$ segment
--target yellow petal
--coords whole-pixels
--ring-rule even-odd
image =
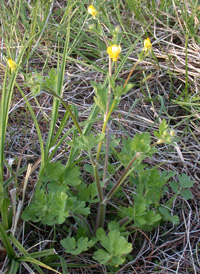
[[[144,46],[143,50],[147,51],[151,49],[152,47],[152,46],[151,42],[149,38],[148,38],[144,40]]]
[[[12,59],[8,59],[7,62],[8,67],[10,68],[12,72],[17,68],[17,65]]]
[[[95,9],[93,5],[90,5],[88,8],[88,13],[92,15],[95,20],[96,13],[97,15],[97,10]]]
[[[121,46],[113,45],[107,48],[107,53],[108,53],[110,58],[115,62],[116,62],[121,51]]]

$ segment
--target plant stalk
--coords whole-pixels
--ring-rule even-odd
[[[138,60],[134,65],[129,74],[123,86],[123,88],[125,88],[133,72],[141,60],[139,58]]]
[[[67,103],[55,92],[51,89],[51,90],[45,85],[42,86],[45,88],[45,92],[56,97],[57,98],[61,101],[63,105],[69,113],[73,121],[77,128],[77,129],[82,136],[82,131],[80,127],[78,122],[75,117]]]
[[[128,172],[132,165],[135,161],[140,155],[140,153],[137,153],[134,157],[130,162],[127,167],[124,171],[119,179],[115,185],[109,192],[104,199],[102,203],[105,204],[109,203],[108,202],[111,198],[116,192],[123,182],[126,177],[128,176],[129,172]]]

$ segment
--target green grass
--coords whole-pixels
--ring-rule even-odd
[[[200,21],[200,6],[197,0],[180,1],[176,0],[147,1],[133,0],[88,1],[16,0],[6,1],[0,0],[1,39],[0,58],[0,206],[0,248],[4,251],[1,257],[0,269],[4,273],[8,268],[10,273],[30,273],[30,269],[39,273],[53,273],[50,267],[62,273],[72,273],[80,270],[87,274],[87,269],[95,273],[115,273],[112,267],[102,266],[93,260],[90,252],[85,252],[76,258],[63,250],[60,240],[75,232],[80,223],[89,230],[93,223],[92,216],[86,220],[77,215],[74,223],[67,219],[63,225],[45,226],[40,223],[20,221],[22,211],[32,200],[38,177],[44,170],[45,165],[50,162],[59,162],[68,167],[78,164],[81,170],[81,178],[91,184],[93,178],[93,171],[83,172],[89,160],[87,153],[76,147],[70,148],[69,141],[75,140],[82,132],[86,135],[101,133],[103,121],[98,108],[94,104],[94,94],[92,81],[103,84],[109,82],[108,72],[109,68],[106,40],[110,44],[114,38],[122,49],[116,68],[112,67],[115,83],[123,85],[143,48],[143,40],[149,37],[153,46],[153,53],[140,62],[131,75],[129,82],[135,85],[124,95],[112,114],[111,122],[103,130],[115,140],[114,134],[119,138],[123,138],[147,131],[153,136],[153,131],[158,130],[161,120],[165,119],[170,127],[175,130],[179,140],[175,151],[166,145],[160,145],[157,154],[150,159],[145,159],[145,164],[159,167],[160,171],[174,171],[186,174],[196,183],[192,189],[193,201],[179,197],[173,200],[171,211],[180,217],[179,227],[173,227],[171,223],[163,223],[151,232],[144,232],[130,224],[132,251],[127,260],[116,273],[131,273],[133,268],[142,273],[163,273],[162,271],[173,273],[198,273],[200,268],[198,258],[198,240],[200,235],[197,229],[199,224],[198,218],[199,196],[198,182],[200,177],[199,143],[200,111],[199,103],[200,73],[199,63],[200,37],[199,25]],[[99,161],[94,165],[94,173],[99,170],[108,170],[107,174],[111,174],[116,169],[115,177],[110,176],[111,185],[117,182],[123,171],[115,157],[121,148],[121,142],[115,150],[113,145],[109,151],[109,139],[107,145],[103,144],[103,151]],[[109,204],[109,221],[113,218],[112,213],[115,208],[119,209],[131,200],[133,189],[128,183],[122,187],[126,199],[116,198]],[[87,13],[88,4],[93,4],[98,12],[104,33],[104,38],[100,34],[99,22]],[[9,57],[19,65],[17,70],[12,74],[6,63]],[[111,150],[114,156],[110,157],[108,166],[102,160],[104,154]],[[35,85],[35,77],[41,77],[41,87]],[[170,187],[165,202],[173,196]],[[91,208],[92,214],[97,210],[97,204]],[[36,187],[46,187],[39,181]],[[96,152],[92,151],[92,162]]]

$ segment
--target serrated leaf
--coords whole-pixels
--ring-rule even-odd
[[[22,214],[22,218],[26,221],[33,220],[31,221],[37,222],[41,221],[42,224],[51,225],[58,224],[62,224],[70,215],[70,213],[75,213],[79,214],[88,215],[90,212],[89,208],[85,206],[85,202],[81,201],[78,201],[76,197],[70,197],[63,191],[59,191],[49,192],[45,193],[43,189],[37,189],[35,193],[33,201],[27,206]]]
[[[171,214],[170,210],[164,207],[159,207],[159,211],[161,215],[163,220],[165,221],[169,221],[176,225],[179,224],[179,220],[178,216],[174,215],[175,216],[171,215]]]
[[[94,98],[95,102],[99,107],[102,111],[104,113],[105,113],[107,104],[108,96],[109,87],[106,85],[106,81],[102,86],[102,84],[98,84],[95,82],[91,82],[92,85],[95,91],[96,98],[95,96]]]
[[[31,220],[35,222],[41,221],[42,224],[51,225],[58,224],[62,224],[69,215],[69,211],[66,208],[66,203],[67,197],[68,197],[66,193],[58,191],[53,193],[45,193],[43,189],[38,189],[35,193],[34,198],[30,205],[26,207],[23,213],[22,214],[22,218],[26,221]]]
[[[99,249],[95,252],[94,253],[93,259],[97,261],[101,264],[102,264],[106,265],[111,259],[112,258],[112,254],[110,254],[104,250],[103,249]]]
[[[136,203],[134,206],[134,216],[140,216],[144,215],[146,208],[145,204],[143,203]]]
[[[93,203],[98,202],[99,198],[98,200],[98,194],[96,184],[95,182],[94,182],[87,185],[84,183],[81,184],[79,188],[78,186],[79,193],[78,191],[78,199],[81,200],[86,201],[90,203]]]
[[[109,221],[108,228],[110,231],[117,230],[119,231],[120,230],[120,226],[118,222],[111,221],[110,223]]]
[[[62,178],[63,184],[71,186],[76,186],[80,184],[81,182],[80,175],[80,171],[78,166],[73,166],[75,167],[67,167],[64,172]]]
[[[84,170],[90,174],[92,174],[94,177],[94,170],[92,165],[90,164],[85,164],[84,166]],[[100,178],[103,174],[103,171],[100,170],[99,173]]]
[[[76,255],[80,254],[84,251],[86,251],[95,244],[95,240],[91,240],[89,241],[87,237],[82,237],[76,241],[76,239],[72,237],[68,237],[62,240],[61,239],[61,244],[65,249],[66,252],[72,254],[72,255]]]
[[[114,229],[114,230],[109,231],[108,235],[106,237],[105,232],[102,228],[101,228],[97,230],[97,238],[105,249],[105,250],[100,249],[94,253],[94,257],[93,258],[97,260],[99,263],[103,264],[107,264],[113,266],[117,266],[125,261],[125,255],[131,252],[132,248],[132,245],[126,241],[125,237],[121,236],[119,231]]]
[[[46,80],[45,83],[46,81],[46,86],[55,91],[55,88],[57,84],[57,78],[58,78],[56,70],[53,68],[48,72],[49,76],[49,77],[44,80]]]
[[[95,136],[96,135],[91,134],[87,136],[82,135],[78,137],[73,141],[71,142],[67,142],[70,146],[87,151],[91,151],[92,149],[93,148],[98,145],[100,141],[104,138],[105,134],[100,134],[100,133]]]
[[[53,181],[54,181],[60,178],[63,173],[65,168],[61,163],[62,162],[57,161],[56,163],[51,163],[45,164],[44,168],[40,176],[40,180],[44,182]]]
[[[161,123],[160,122],[159,131],[160,135],[163,135],[166,131],[168,128],[168,124],[167,126],[166,120],[163,119]]]
[[[143,228],[146,223],[145,217],[143,216],[139,217],[135,217],[134,220],[134,226],[139,228]]]
[[[186,190],[182,190],[180,193],[181,196],[186,200],[193,199],[193,196],[190,190],[188,189],[184,189]]]
[[[148,211],[145,217],[146,222],[148,226],[152,226],[153,225],[159,221],[161,220],[161,218],[160,214],[156,214],[155,212],[151,210],[152,211]]]
[[[121,86],[117,85],[116,88],[113,88],[113,93],[114,91],[115,96],[120,97],[124,94],[126,94],[129,90],[133,88],[135,84],[129,83],[125,86],[125,88],[122,87],[124,86]]]
[[[33,96],[37,96],[40,92],[41,90],[41,86],[43,83],[43,78],[42,74],[37,72],[36,70],[35,72],[30,75],[26,76],[26,81],[27,85],[30,89],[33,95]]]
[[[141,153],[146,153],[151,149],[150,145],[151,139],[151,137],[149,133],[145,133],[139,134],[137,133],[134,137],[131,143],[131,151],[133,151]]]
[[[183,175],[178,175],[178,177],[180,184],[181,188],[189,188],[193,186],[194,182],[190,180],[190,178],[185,174],[181,174]]]
[[[111,87],[113,91],[115,88],[115,79],[110,77],[108,78],[109,80],[109,84]]]
[[[66,201],[66,207],[70,212],[78,214],[88,215],[90,213],[90,209],[87,207],[85,207],[85,203],[86,202],[77,200],[77,197],[69,197]]]
[[[179,184],[175,181],[173,181],[169,183],[171,188],[172,188],[173,192],[177,194],[178,194],[179,190]]]

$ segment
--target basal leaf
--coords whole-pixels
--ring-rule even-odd
[[[45,164],[45,165],[42,172],[40,176],[40,180],[44,182],[58,180],[61,176],[63,174],[65,167],[61,164],[62,163],[58,161],[55,163],[49,163]]]
[[[125,261],[125,255],[131,252],[132,248],[132,245],[126,241],[125,237],[121,236],[119,231],[115,229],[109,231],[108,235],[106,235],[104,230],[101,228],[99,229],[98,229],[96,234],[97,238],[100,242],[100,243],[105,250],[101,249],[100,249],[94,253],[94,257],[93,258],[102,264],[107,264],[113,266],[117,266],[121,264]]]
[[[181,191],[180,194],[185,200],[193,199],[193,196],[190,190],[189,189],[185,189]]]
[[[71,254],[74,255],[78,255],[82,253],[84,251],[86,251],[95,244],[96,241],[95,240],[91,240],[89,241],[87,237],[82,237],[76,241],[76,239],[72,237],[68,237],[62,240],[61,239],[61,244],[65,249],[66,252]]]
[[[169,183],[171,188],[172,188],[173,192],[177,194],[178,194],[179,190],[179,184],[175,181],[173,181]]]
[[[181,188],[189,188],[193,186],[194,182],[190,180],[190,178],[185,174],[181,174],[183,175],[178,175],[178,177],[180,184]]]
[[[164,207],[159,207],[159,211],[161,215],[163,220],[165,221],[169,221],[173,223],[174,224],[179,224],[179,220],[178,216],[174,215],[174,217],[171,213],[170,210]]]
[[[62,178],[63,184],[71,186],[76,186],[80,184],[81,182],[80,175],[80,171],[78,166],[73,166],[75,167],[67,167],[64,172]]]

